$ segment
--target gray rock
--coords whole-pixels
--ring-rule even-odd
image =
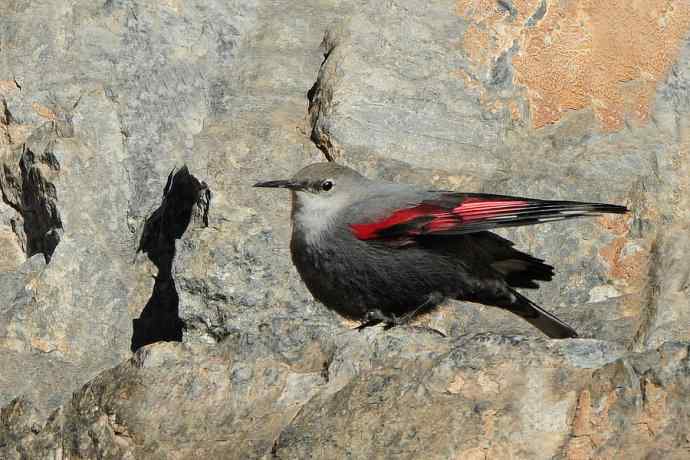
[[[301,119],[305,98],[302,94],[313,74],[286,60],[303,74],[291,87],[283,89],[288,101],[260,87],[261,62],[235,68],[239,47],[257,36],[257,6],[250,2],[211,4],[206,2],[151,5],[135,2],[78,3],[57,8],[37,1],[8,5],[2,18],[2,132],[0,162],[3,166],[2,244],[11,248],[0,256],[9,273],[36,252],[51,260],[36,282],[30,284],[31,294],[9,304],[3,299],[0,324],[3,349],[18,352],[16,362],[22,363],[0,387],[0,405],[28,390],[15,382],[30,382],[35,368],[52,367],[41,363],[45,354],[78,368],[76,381],[82,383],[127,357],[142,342],[141,333],[180,339],[169,331],[182,330],[174,316],[154,316],[153,324],[146,325],[151,305],[166,304],[166,297],[177,295],[153,261],[135,254],[147,219],[160,205],[168,172],[186,162],[194,175],[210,183],[210,190],[218,190],[213,225],[233,220],[232,213],[254,199],[246,173],[236,166],[208,160],[226,153],[206,149],[221,139],[230,149],[242,148],[239,136],[218,130],[263,106],[265,115],[279,110]],[[53,408],[74,390],[74,382],[64,385],[35,385],[34,406],[45,411]],[[224,187],[225,172],[243,181],[235,185],[245,191],[228,203],[225,196],[234,192]],[[238,125],[236,130],[247,135],[245,146],[254,145],[265,128],[256,124],[253,133]],[[320,30],[302,50],[309,49],[318,68]],[[286,139],[279,133],[265,147],[265,156]],[[307,139],[288,149],[316,150]],[[285,132],[296,134],[295,127],[276,120]],[[218,236],[218,249],[226,250],[227,236]],[[255,233],[265,229],[246,213],[243,220],[253,220]],[[194,331],[193,320],[182,315],[191,335]],[[257,85],[253,92],[239,86]],[[272,40],[258,45],[271,49]],[[28,163],[33,173],[21,169]]]
[[[0,454],[5,458],[46,458],[60,454],[68,458],[166,458],[171,456],[237,458],[389,458],[471,458],[475,456],[539,458],[574,458],[623,453],[639,459],[648,454],[681,455],[688,446],[684,425],[669,422],[688,417],[688,345],[670,343],[657,350],[631,355],[605,342],[590,340],[549,341],[544,339],[478,334],[449,340],[407,327],[391,331],[351,332],[320,342],[293,364],[272,352],[260,338],[247,335],[212,345],[161,343],[141,348],[133,358],[105,372],[76,392],[72,400],[43,423],[26,401],[14,401],[0,413]]]
[[[687,344],[690,340],[688,243],[690,155],[690,12],[684,5],[665,10],[657,0],[639,8],[584,2],[377,2],[177,1],[42,2],[0,0],[0,372],[0,458],[132,458],[459,457],[582,458],[614,456],[682,458],[687,452],[688,385]],[[504,231],[518,246],[556,266],[556,278],[528,296],[575,326],[586,339],[554,342],[506,312],[476,304],[449,302],[411,327],[360,332],[313,300],[289,261],[289,196],[251,188],[254,181],[286,177],[308,163],[336,158],[368,175],[440,188],[628,204],[631,214]],[[610,47],[632,38],[630,50]]]
[[[40,121],[28,112],[30,99],[17,94],[8,105],[13,124],[23,125],[28,136],[18,144],[5,145],[0,157],[4,173],[0,182],[4,201],[16,210],[15,226],[18,246],[29,260],[26,273],[31,276],[20,290],[3,282],[3,292],[18,292],[23,294],[3,298],[0,335],[5,357],[15,363],[0,387],[0,401],[4,402],[29,390],[38,408],[49,409],[60,403],[73,387],[126,357],[131,325],[128,309],[132,298],[135,277],[129,269],[132,257],[126,248],[131,237],[126,224],[126,204],[131,196],[126,184],[126,172],[121,163],[123,156],[122,141],[116,116],[106,96],[87,92],[63,110],[62,105],[36,109],[49,111],[52,119]],[[42,268],[33,262],[37,256],[46,260]],[[56,372],[56,366],[65,368],[65,373]],[[3,276],[9,281],[14,277]]]

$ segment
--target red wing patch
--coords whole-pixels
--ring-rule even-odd
[[[384,238],[410,236],[447,231],[457,228],[465,223],[499,217],[504,215],[509,216],[514,212],[526,207],[530,202],[522,200],[492,200],[470,197],[461,201],[460,205],[450,209],[429,203],[424,203],[408,208],[397,210],[383,219],[368,224],[351,224],[350,227],[356,237],[361,240],[366,240]]]
[[[380,237],[379,233],[387,229],[392,227],[410,223],[420,218],[424,218],[428,221],[440,218],[447,213],[444,209],[436,206],[425,204],[421,204],[413,207],[397,210],[388,216],[380,220],[366,224],[351,224],[350,228],[358,239],[363,240],[375,239]]]
[[[433,234],[456,235],[478,232],[498,228],[527,225],[556,221],[584,216],[600,215],[604,213],[622,214],[628,212],[626,207],[617,205],[568,201],[552,201],[483,194],[440,193],[437,197],[406,208],[396,210],[389,215],[374,222],[349,225],[353,233],[359,240],[384,240],[397,245],[401,242],[408,245],[416,236]]]

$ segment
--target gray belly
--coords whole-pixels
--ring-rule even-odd
[[[315,298],[329,308],[350,319],[361,320],[368,310],[375,309],[400,315],[413,310],[426,301],[432,292],[455,297],[462,288],[460,273],[462,269],[455,263],[437,255],[428,253],[418,248],[393,248],[353,239],[344,244],[342,239],[331,244],[325,243],[319,248],[309,247],[293,235],[291,246],[292,260],[306,285]]]

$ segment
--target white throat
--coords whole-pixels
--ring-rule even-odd
[[[295,191],[293,198],[293,220],[294,230],[301,232],[304,236],[307,244],[314,244],[318,242],[323,238],[327,231],[335,222],[335,218],[345,204],[345,197],[331,196],[325,196],[302,191]]]

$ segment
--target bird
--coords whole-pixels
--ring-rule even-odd
[[[625,206],[611,204],[549,200],[492,194],[436,190],[400,183],[369,179],[353,169],[335,162],[318,162],[304,167],[290,178],[255,183],[255,187],[289,189],[292,205],[291,213],[292,229],[290,248],[292,261],[304,283],[316,300],[346,318],[360,323],[360,329],[382,323],[386,328],[406,324],[419,315],[432,311],[446,299],[479,303],[504,309],[522,318],[551,338],[561,339],[579,337],[573,328],[520,293],[517,288],[536,289],[539,281],[551,281],[555,269],[543,260],[516,249],[513,242],[490,231],[495,229],[551,222],[607,213],[623,214],[629,211]]]

